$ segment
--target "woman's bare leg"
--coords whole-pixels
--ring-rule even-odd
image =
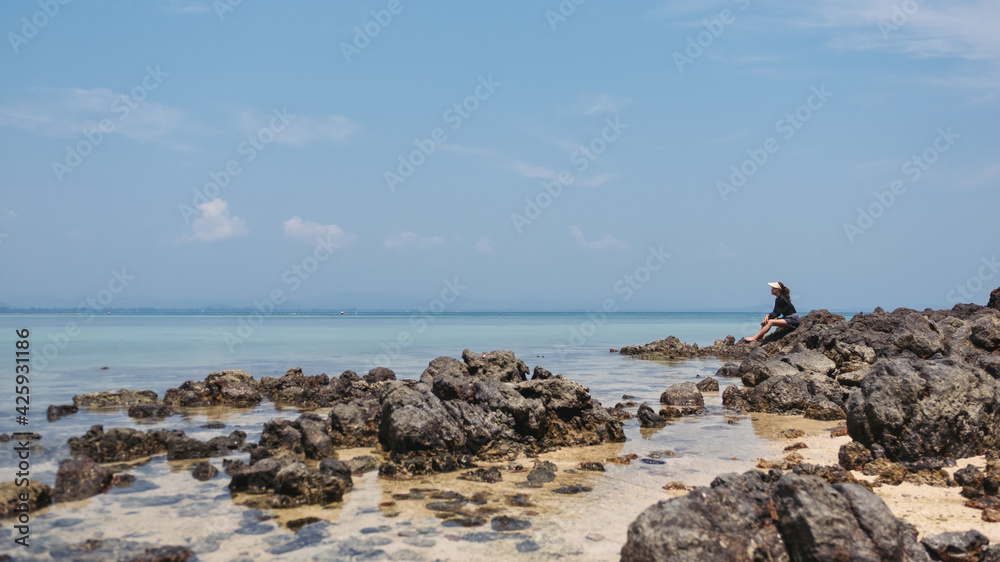
[[[751,338],[744,338],[748,341],[758,341],[773,327],[789,327],[788,322],[782,319],[772,319],[767,322],[763,327],[760,332]]]

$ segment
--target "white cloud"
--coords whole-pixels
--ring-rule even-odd
[[[436,248],[445,245],[445,239],[439,236],[423,237],[419,237],[416,233],[407,231],[403,231],[389,236],[385,239],[383,244],[386,249],[406,249],[411,247],[422,250]]]
[[[601,174],[601,175],[590,177],[578,177],[575,182],[575,184],[582,187],[596,188],[603,185],[615,177],[615,174]]]
[[[301,146],[314,141],[341,141],[361,129],[360,125],[342,115],[310,115],[290,114],[288,124],[275,120],[275,113],[261,113],[247,111],[240,116],[242,128],[247,135],[256,135],[263,129],[275,124],[275,128],[284,127],[275,131],[274,142],[297,146]]]
[[[579,246],[584,249],[593,251],[598,250],[603,250],[609,248],[614,248],[622,251],[626,251],[630,248],[627,244],[609,234],[599,240],[593,241],[587,241],[583,232],[577,226],[571,226],[569,230],[571,235],[576,239]]]
[[[317,238],[323,240],[327,244],[337,248],[343,247],[357,240],[357,235],[347,233],[335,224],[324,225],[310,221],[306,221],[297,216],[294,216],[283,223],[284,232],[287,236],[310,242],[314,242]]]
[[[33,88],[34,100],[0,107],[0,126],[14,127],[39,136],[72,139],[82,136],[83,132],[97,130],[102,120],[109,120],[114,128],[108,135],[119,135],[141,142],[151,142],[174,150],[191,150],[188,146],[176,140],[178,134],[198,131],[200,127],[185,116],[181,110],[153,101],[148,97],[155,95],[155,91],[146,91],[147,98],[137,102],[128,94],[121,94],[105,88],[88,89],[74,88]]]
[[[478,252],[485,253],[489,254],[494,252],[493,242],[491,238],[487,237],[483,237],[476,243],[475,248]]]
[[[188,242],[199,241],[204,242],[220,240],[236,236],[248,235],[248,231],[245,226],[243,220],[238,217],[231,216],[228,209],[228,203],[219,198],[212,200],[197,206],[202,213],[191,222],[192,231],[180,238],[178,242]]]

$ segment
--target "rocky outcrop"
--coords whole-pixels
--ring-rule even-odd
[[[56,421],[65,416],[74,414],[78,412],[78,407],[74,405],[50,405],[47,409],[46,413],[47,421],[52,422]]]
[[[114,428],[105,433],[102,425],[95,425],[83,436],[68,439],[68,444],[73,455],[86,457],[100,463],[129,461],[158,454],[167,453],[169,459],[195,459],[228,454],[243,445],[246,435],[243,431],[234,431],[228,436],[220,436],[205,442],[189,437],[179,430],[152,430],[145,432],[129,428]]]
[[[847,429],[852,438],[869,448],[876,444],[882,447],[887,459],[911,461],[926,456],[968,457],[982,454],[988,449],[1000,449],[1000,382],[981,369],[952,359],[927,361],[899,358],[880,361],[873,366],[872,371],[863,381],[859,390],[852,393],[847,403]]]
[[[129,407],[137,404],[150,403],[156,403],[158,398],[155,392],[149,390],[135,391],[123,389],[116,391],[108,391],[82,394],[74,396],[73,401],[74,406],[90,408],[118,408]]]
[[[81,500],[108,491],[112,486],[114,475],[111,470],[86,457],[74,457],[60,462],[56,478],[55,489],[53,496],[56,502],[64,502]]]
[[[170,406],[188,407],[195,406],[212,406],[221,405],[237,407],[250,407],[259,403],[262,397],[259,391],[260,383],[250,374],[241,370],[229,370],[211,373],[202,381],[187,381],[177,388],[167,389],[163,402]]]
[[[52,490],[48,485],[32,479],[24,486],[20,486],[14,481],[0,483],[0,519],[15,517],[24,512],[31,514],[42,508],[49,506],[52,499]],[[27,495],[27,500],[22,499],[22,495]]]
[[[721,560],[741,561],[764,560],[837,560],[870,561],[894,560],[931,561],[930,557],[904,523],[896,519],[882,500],[861,486],[848,483],[829,484],[815,476],[751,471],[741,475],[731,474],[719,476],[708,488],[698,488],[686,495],[660,502],[644,511],[629,527],[628,539],[621,552],[623,561],[675,560],[680,561]]]
[[[728,387],[723,394],[724,406],[735,410],[798,414],[817,419],[831,420],[848,418],[848,397],[857,389],[865,398],[868,381],[882,377],[886,371],[883,363],[887,361],[943,363],[948,361],[957,369],[982,373],[995,380],[1000,380],[1000,311],[994,308],[962,303],[949,310],[916,310],[901,308],[889,313],[877,307],[871,314],[857,314],[849,320],[825,310],[816,310],[803,317],[798,329],[769,335],[762,344],[745,344],[731,337],[704,348],[683,343],[672,337],[642,346],[622,347],[623,354],[652,359],[711,355],[724,359],[740,358],[741,364],[728,363],[717,372],[719,376],[740,376],[746,388]],[[847,426],[857,441],[871,444],[882,438],[881,425],[901,426],[876,412],[864,415],[874,418],[867,438],[859,417]],[[959,435],[982,433],[981,428],[992,419],[988,414],[982,421],[978,409],[967,415],[954,418],[961,425],[938,436],[942,439],[953,439]],[[971,394],[957,390],[956,400],[972,399],[988,405],[997,403],[997,386],[978,378],[983,383]],[[935,450],[948,451],[950,446],[925,444],[926,452],[907,453],[897,458],[918,458]],[[963,445],[956,448],[976,449],[976,443],[991,439],[972,437],[972,447]],[[885,452],[890,458],[895,458],[897,445],[890,445]],[[932,400],[926,404],[932,409],[938,407]],[[897,416],[886,409],[885,416]]]
[[[378,429],[381,416],[381,409],[377,399],[369,399],[348,403],[338,403],[331,410],[329,416],[329,432],[333,447],[344,448],[369,447],[377,445],[378,439]]]
[[[564,446],[590,445],[624,439],[621,423],[589,395],[588,389],[559,375],[527,381],[528,368],[509,351],[478,353],[465,350],[462,361],[442,356],[430,362],[419,381],[389,381],[382,390],[378,400],[382,411],[377,438],[383,449],[389,452],[391,460],[379,469],[385,475],[449,471],[469,466],[475,459],[486,460],[512,459],[520,454],[541,452]]]
[[[128,411],[129,417],[140,419],[151,418],[165,418],[179,413],[169,406],[161,403],[143,403],[131,406]]]
[[[232,477],[229,488],[233,494],[244,494],[241,503],[251,506],[266,508],[283,508],[311,504],[327,504],[342,501],[343,495],[353,487],[350,468],[339,460],[328,458],[321,461],[318,468],[308,468],[306,464],[288,457],[272,458],[261,459],[249,465],[236,461],[228,465],[227,471]]]

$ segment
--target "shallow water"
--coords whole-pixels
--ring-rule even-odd
[[[201,560],[277,559],[351,560],[356,559],[553,559],[604,560],[617,558],[630,522],[651,503],[679,494],[662,489],[670,481],[706,486],[718,473],[749,470],[759,457],[775,457],[781,450],[768,416],[723,416],[720,393],[706,393],[707,414],[684,419],[657,430],[642,430],[634,419],[625,423],[627,442],[580,449],[565,449],[542,456],[558,465],[557,479],[539,489],[523,488],[528,473],[503,466],[501,483],[489,484],[458,480],[458,473],[398,481],[378,478],[374,472],[357,477],[341,505],[261,512],[235,504],[224,473],[207,482],[196,481],[187,470],[193,461],[168,461],[161,455],[128,469],[136,483],[84,501],[58,505],[31,515],[31,551],[8,549],[14,533],[7,521],[0,526],[0,544],[19,559],[62,558],[65,548],[92,539],[189,546]],[[236,333],[237,317],[101,317],[86,325],[32,379],[31,422],[27,429],[43,434],[32,453],[32,477],[53,485],[58,461],[69,456],[66,440],[99,423],[105,427],[176,428],[202,440],[241,429],[255,442],[266,420],[298,417],[298,409],[278,409],[268,400],[251,409],[204,408],[155,422],[134,421],[123,411],[84,411],[47,424],[43,410],[50,404],[68,404],[76,393],[123,388],[155,390],[159,395],[189,379],[202,379],[210,371],[242,367],[256,376],[278,376],[291,367],[302,367],[307,374],[367,370],[379,355],[403,378],[417,378],[429,360],[440,355],[461,356],[461,350],[513,349],[519,358],[581,382],[607,407],[628,394],[657,407],[659,395],[670,384],[712,375],[722,363],[714,359],[666,362],[640,361],[610,353],[608,348],[650,341],[672,334],[703,345],[740,330],[757,315],[637,315],[608,318],[600,325],[587,315],[473,316],[436,317],[421,333],[408,315],[355,318],[331,317],[268,317],[244,343],[230,351],[223,340],[225,332]],[[413,488],[487,494],[485,503],[463,505],[464,519],[482,519],[482,525],[463,528],[426,507],[433,499],[393,499]],[[72,320],[65,316],[7,317],[0,317],[2,333],[29,326],[36,352]],[[579,463],[635,453],[639,457],[627,466],[607,463],[604,474],[575,470]],[[530,523],[526,529],[496,531],[490,521],[499,515]],[[0,445],[0,474],[14,472],[13,443]],[[322,521],[291,532],[285,522],[313,516]],[[573,495],[553,493],[554,489],[577,483],[591,490]],[[533,506],[518,507],[507,504],[513,494],[527,494]],[[378,451],[340,451],[341,460]],[[225,429],[201,429],[210,420],[226,423]],[[9,419],[0,432],[19,430]],[[512,463],[531,469],[531,458]],[[396,353],[392,343],[410,341]],[[209,461],[222,471],[221,458]],[[0,407],[14,409],[8,398]],[[227,457],[248,459],[245,453]]]

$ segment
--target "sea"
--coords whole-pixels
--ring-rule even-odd
[[[338,505],[262,511],[234,502],[220,458],[209,459],[221,474],[203,483],[190,476],[191,461],[169,461],[162,455],[123,467],[135,483],[83,501],[58,504],[30,514],[28,548],[14,541],[24,535],[13,520],[0,521],[0,551],[17,560],[110,560],[146,548],[169,545],[188,547],[199,560],[556,560],[614,560],[626,540],[628,525],[644,508],[682,492],[664,490],[668,482],[701,487],[723,472],[742,472],[782,452],[776,430],[788,423],[763,414],[744,415],[722,410],[721,392],[707,392],[707,414],[680,419],[661,429],[642,429],[634,419],[624,423],[627,442],[553,452],[542,456],[558,466],[557,480],[540,488],[526,488],[526,474],[536,460],[524,458],[500,465],[503,482],[493,484],[465,481],[457,473],[391,481],[373,472],[354,476],[354,487]],[[531,368],[538,366],[584,384],[605,407],[629,400],[659,408],[659,396],[670,384],[713,376],[723,363],[714,358],[666,361],[638,360],[613,351],[625,345],[643,344],[672,335],[685,342],[709,345],[730,334],[740,337],[756,333],[762,313],[431,313],[425,312],[363,313],[340,311],[321,314],[9,314],[0,316],[0,358],[6,355],[0,403],[0,433],[31,431],[42,436],[30,446],[29,476],[53,486],[60,460],[70,457],[67,439],[82,436],[92,426],[182,430],[202,440],[241,429],[255,443],[266,420],[295,418],[303,412],[266,401],[253,408],[200,408],[158,421],[136,420],[119,410],[84,410],[49,423],[45,414],[48,405],[72,404],[73,395],[106,390],[152,390],[162,397],[167,389],[221,370],[242,369],[257,377],[280,376],[291,368],[334,377],[350,369],[362,375],[377,365],[393,369],[398,379],[416,379],[436,356],[461,357],[463,351],[511,350]],[[439,493],[479,494],[457,518],[428,507]],[[12,442],[0,443],[0,482],[12,482],[23,467]],[[25,384],[15,384],[18,342],[27,339],[30,371]],[[27,386],[28,408],[18,413],[14,386]],[[605,473],[577,469],[583,461],[603,462]],[[340,451],[342,460],[379,451]],[[628,465],[607,460],[634,455]],[[224,422],[224,429],[204,428],[208,422]],[[227,458],[248,460],[247,453],[234,453]],[[553,492],[568,485],[576,494]],[[721,389],[739,380],[720,380]]]

